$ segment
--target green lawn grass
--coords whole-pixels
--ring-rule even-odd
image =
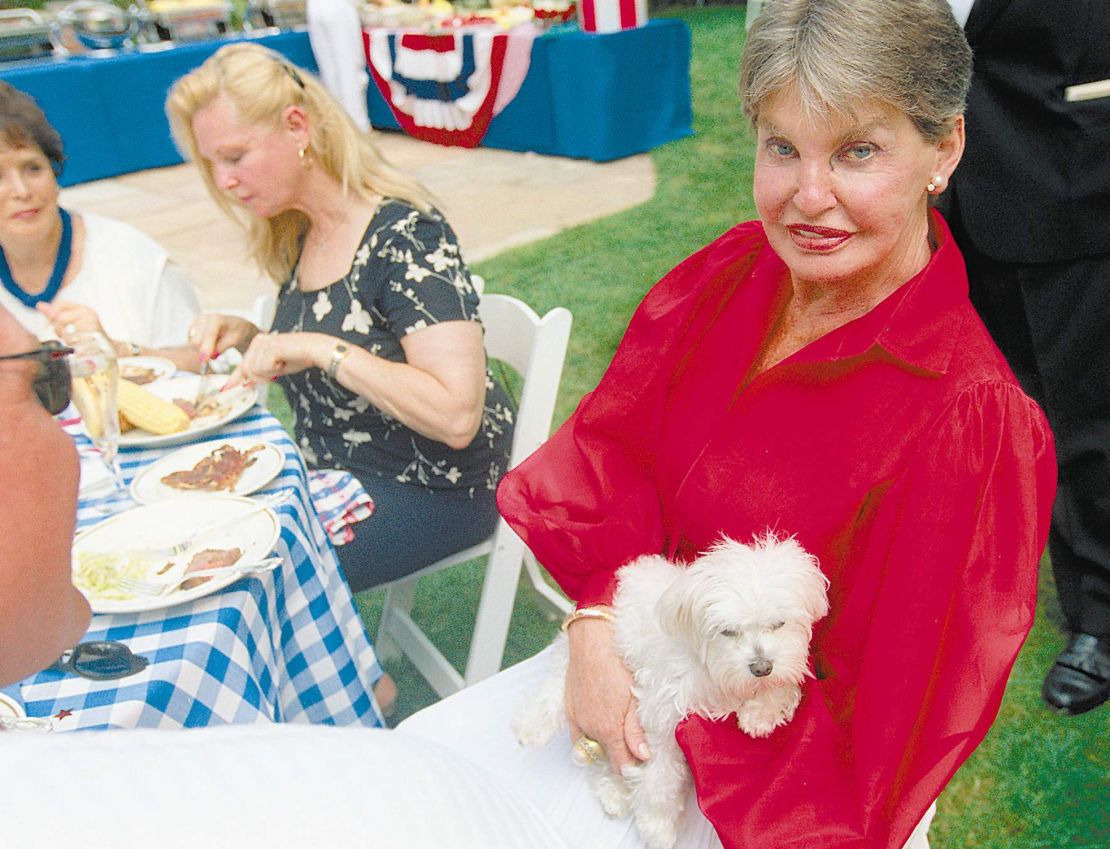
[[[666,14],[686,20],[693,34],[692,84],[696,135],[652,151],[659,181],[654,199],[636,208],[483,262],[476,270],[486,278],[488,289],[519,296],[541,312],[561,304],[571,308],[575,321],[555,421],[568,417],[580,397],[597,383],[639,299],[665,271],[736,222],[756,217],[751,197],[752,141],[738,108],[737,71],[744,35],[742,7],[674,10]],[[1064,640],[1050,576],[1042,563],[1042,595],[1035,628],[1017,663],[998,719],[988,737],[943,794],[932,832],[933,849],[1108,849],[1110,845],[1110,708],[1075,718],[1061,718],[1045,710],[1038,695],[1042,677]],[[483,572],[477,563],[423,580],[414,615],[459,666],[463,663]],[[505,664],[531,656],[551,639],[557,626],[528,589],[519,592]],[[404,661],[387,665],[400,687],[398,719],[433,701],[435,695]],[[380,614],[381,591],[361,594],[357,603],[372,634]]]

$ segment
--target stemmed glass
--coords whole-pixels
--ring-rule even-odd
[[[122,474],[117,461],[120,432],[117,399],[119,374],[114,347],[103,334],[94,332],[71,335],[66,342],[75,349],[69,360],[72,382],[72,399],[81,414],[86,429],[111,475],[115,490],[106,497],[113,497],[124,490]]]

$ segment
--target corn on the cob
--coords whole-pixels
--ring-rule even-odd
[[[127,380],[120,380],[118,391],[118,404],[120,412],[134,425],[151,433],[160,435],[174,433],[186,429],[190,423],[188,415],[179,407],[158,397],[139,386]]]
[[[72,393],[74,401],[81,413],[88,435],[94,439],[100,439],[104,432],[104,423],[98,396],[99,388],[94,385],[92,377],[75,377],[72,382]]]

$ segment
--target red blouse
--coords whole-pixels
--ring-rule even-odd
[[[942,218],[934,217],[939,246],[925,269],[865,315],[833,331],[761,374],[752,375],[753,364],[788,293],[788,273],[756,222],[739,225],[674,269],[645,297],[600,385],[542,448],[504,479],[497,496],[502,513],[570,596],[585,604],[610,600],[618,566],[649,551],[688,560],[724,533],[743,541],[769,528],[798,537],[830,578],[830,614],[814,631],[814,669],[795,719],[766,739],[754,740],[738,730],[734,720],[686,719],[676,733],[694,774],[700,805],[727,847],[750,849],[900,849],[920,817],[985,734],[998,709],[1011,666],[1033,621],[1038,562],[1046,540],[1056,475],[1052,436],[1041,410],[1022,392],[968,301],[965,266]]]

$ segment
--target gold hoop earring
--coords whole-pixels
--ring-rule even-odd
[[[310,160],[307,156],[306,153],[307,148],[298,148],[298,157],[302,166],[307,168],[310,164]]]

